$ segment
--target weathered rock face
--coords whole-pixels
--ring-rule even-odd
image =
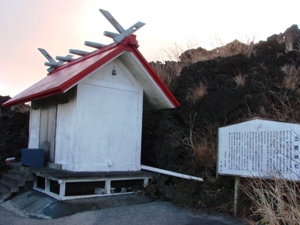
[[[28,147],[28,136],[29,114],[29,106],[25,105],[18,105],[11,107],[2,107],[1,104],[11,98],[8,96],[0,96],[0,156],[3,161],[8,157],[20,157],[21,148]]]
[[[166,181],[158,180],[156,186],[164,195],[177,202],[195,207],[218,207],[233,199],[233,182],[231,177],[212,179],[216,174],[215,158],[217,154],[217,131],[219,127],[242,121],[255,117],[259,117],[283,121],[300,122],[300,67],[299,41],[300,33],[298,27],[294,25],[282,34],[270,37],[267,41],[262,41],[251,47],[251,54],[232,54],[228,57],[220,57],[210,60],[196,62],[184,68],[179,75],[172,83],[172,91],[181,104],[177,109],[154,112],[148,112],[144,114],[143,142],[143,162],[146,164],[207,178],[203,184],[171,178]],[[184,52],[182,59],[190,58],[197,50]],[[195,146],[200,146],[196,151],[206,147],[205,152],[194,152]],[[201,54],[208,58],[208,52],[200,49]],[[228,49],[228,45],[223,47]]]

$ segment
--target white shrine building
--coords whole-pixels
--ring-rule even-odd
[[[44,78],[3,104],[3,106],[10,106],[21,103],[31,102],[29,137],[28,149],[44,149],[45,155],[45,165],[52,164],[63,170],[72,171],[141,171],[141,150],[142,116],[144,108],[165,109],[178,107],[179,103],[154,70],[139,51],[136,36],[131,34],[144,24],[139,22],[127,30],[123,29],[107,11],[100,10],[120,33],[106,32],[106,35],[114,39],[113,43],[105,46],[97,43],[86,42],[86,44],[97,49],[91,53],[75,50],[69,52],[81,56],[75,60],[70,55],[63,57],[56,57],[57,61],[52,58],[45,50],[39,49],[49,61],[44,64],[50,66],[48,75]]]

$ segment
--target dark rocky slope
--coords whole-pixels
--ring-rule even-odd
[[[0,96],[0,156],[1,162],[0,171],[3,172],[3,163],[6,158],[11,157],[15,157],[20,158],[21,154],[21,148],[27,147],[28,143],[28,137],[29,115],[29,106],[20,104],[12,107],[2,107],[1,104],[11,98],[8,96]]]
[[[226,211],[232,211],[233,193],[233,177],[216,177],[217,131],[219,127],[246,120],[255,117],[267,118],[281,121],[300,122],[300,67],[300,30],[294,25],[281,34],[272,36],[267,39],[256,44],[251,43],[248,47],[236,41],[216,50],[208,51],[201,48],[187,51],[182,54],[180,62],[168,62],[164,65],[160,62],[152,63],[154,67],[160,70],[167,69],[170,74],[174,75],[179,67],[186,65],[176,77],[169,83],[174,94],[181,104],[177,109],[154,112],[145,112],[144,117],[143,140],[143,163],[149,165],[202,177],[206,180],[202,183],[163,176],[155,181],[151,190],[185,206],[194,207],[204,207],[215,208]],[[195,58],[202,60],[194,63]]]

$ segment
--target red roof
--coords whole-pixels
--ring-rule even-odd
[[[135,35],[130,35],[124,39],[121,43],[117,44],[114,43],[104,47],[86,55],[68,63],[62,65],[53,70],[49,75],[14,97],[1,105],[6,106],[13,105],[39,99],[57,94],[65,93],[68,90],[74,86],[81,80],[94,71],[109,62],[126,52],[131,52],[134,56],[144,68],[147,73],[147,76],[155,82],[158,87],[169,101],[172,107],[178,107],[180,104],[154,70],[138,50],[138,47]]]

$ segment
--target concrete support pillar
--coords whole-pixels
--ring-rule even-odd
[[[59,185],[59,195],[61,199],[63,199],[65,195],[66,185],[65,181],[61,180],[58,181]]]
[[[111,194],[111,180],[106,180],[105,183],[105,188],[108,196],[109,195]]]

